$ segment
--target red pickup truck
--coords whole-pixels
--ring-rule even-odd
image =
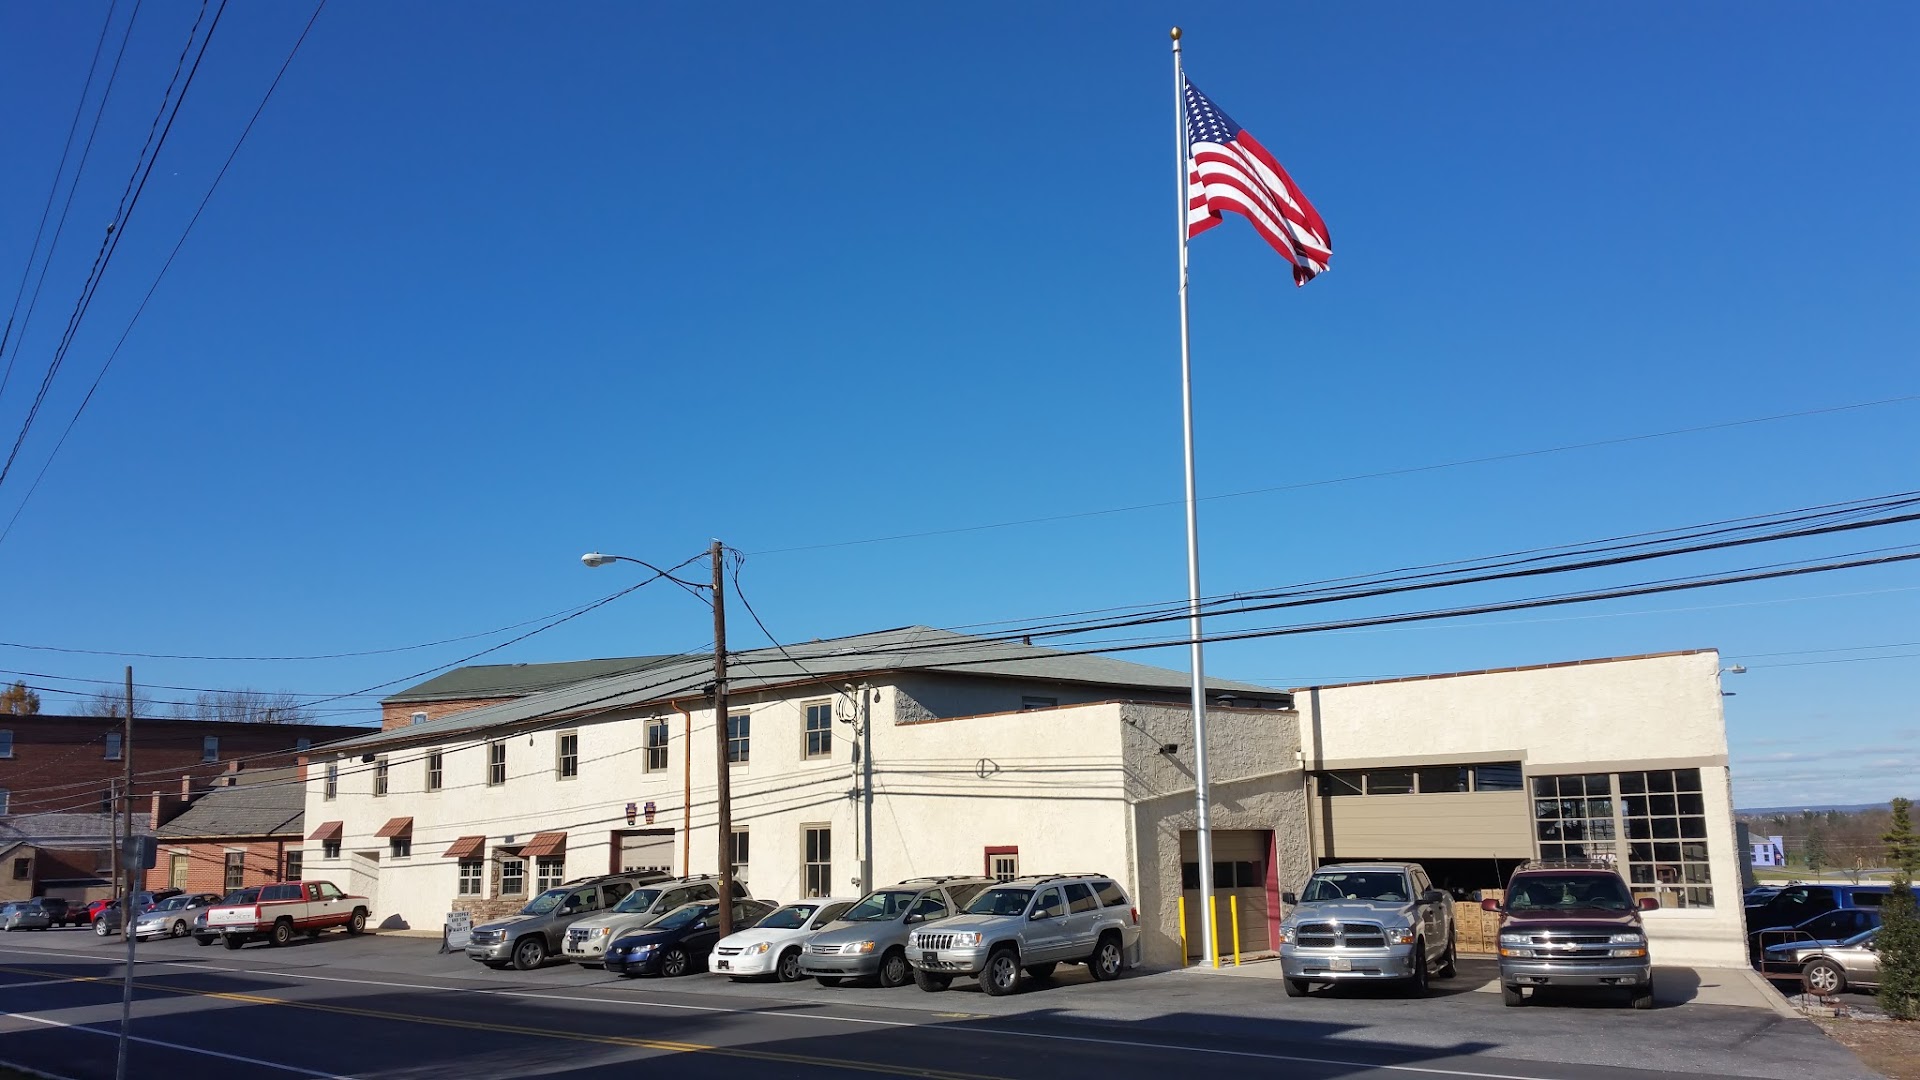
[[[316,938],[325,928],[344,927],[351,936],[364,931],[368,915],[368,901],[363,897],[346,895],[329,881],[279,883],[261,887],[257,902],[214,907],[206,913],[206,932],[218,935],[227,949],[238,949],[250,941],[267,940],[276,946],[289,944],[297,932]]]

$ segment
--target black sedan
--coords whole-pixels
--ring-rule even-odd
[[[653,974],[677,977],[705,967],[708,957],[719,937],[717,901],[683,905],[663,915],[640,931],[617,939],[605,951],[605,968],[624,977]],[[733,909],[733,930],[752,927],[776,908],[775,904],[757,900],[736,900]]]

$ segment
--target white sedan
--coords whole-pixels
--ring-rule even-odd
[[[708,969],[710,973],[740,979],[774,976],[783,983],[801,979],[800,964],[801,948],[806,940],[841,916],[859,898],[812,898],[780,907],[753,926],[721,940],[715,946]]]

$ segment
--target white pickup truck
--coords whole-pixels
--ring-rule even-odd
[[[368,916],[368,901],[363,897],[346,895],[329,881],[279,883],[261,887],[257,902],[213,907],[206,913],[206,933],[218,935],[227,949],[238,949],[250,941],[266,940],[277,946],[289,944],[297,932],[315,938],[325,929],[342,926],[353,936],[363,932]]]

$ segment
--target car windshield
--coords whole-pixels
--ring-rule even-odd
[[[669,912],[649,924],[648,928],[656,930],[677,930],[686,928],[696,922],[704,916],[716,913],[716,909],[704,904],[688,904]]]
[[[1020,888],[993,888],[980,893],[964,910],[965,914],[1005,916],[1019,915],[1024,911],[1033,894],[1032,889]]]
[[[257,888],[240,890],[227,895],[221,902],[228,905],[236,905],[256,902],[259,892]]]
[[[161,902],[157,907],[156,911],[172,911],[185,907],[188,903],[190,898],[186,896],[176,896]]]
[[[656,889],[636,889],[621,900],[612,910],[616,913],[641,913],[649,909],[661,894],[662,890]]]
[[[797,904],[786,906],[775,910],[757,924],[759,928],[778,929],[799,929],[804,927],[811,916],[818,909],[818,905]]]
[[[898,918],[904,914],[918,893],[913,891],[883,891],[870,894],[842,916],[843,921],[886,921]]]
[[[1310,879],[1302,895],[1303,902],[1348,900],[1404,902],[1410,899],[1404,875],[1390,871],[1343,871],[1316,874]]]
[[[1868,944],[1878,932],[1878,927],[1855,935],[1843,941],[1842,944],[1848,946],[1858,946]]]
[[[527,903],[519,912],[524,915],[541,915],[553,911],[572,890],[564,888],[549,890],[540,894]]]
[[[1508,903],[1509,911],[1586,908],[1619,911],[1631,910],[1635,906],[1622,881],[1615,875],[1585,874],[1560,876],[1546,875],[1527,877],[1513,890]]]

